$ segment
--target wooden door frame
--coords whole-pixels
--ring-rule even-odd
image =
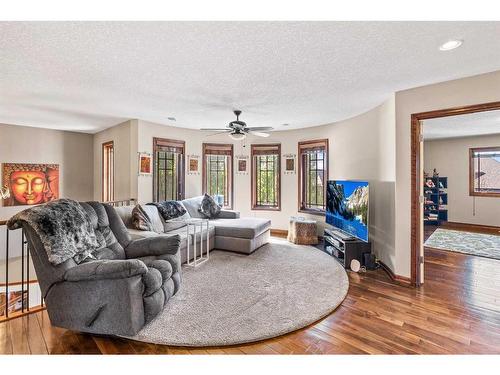
[[[411,115],[411,282],[415,287],[420,285],[419,275],[418,271],[421,263],[423,263],[423,258],[420,258],[420,249],[422,245],[421,231],[423,224],[423,220],[420,216],[420,206],[419,197],[422,181],[420,181],[420,160],[422,151],[421,142],[422,133],[420,124],[423,120],[482,112],[496,110],[500,110],[500,101],[480,104],[416,113]]]

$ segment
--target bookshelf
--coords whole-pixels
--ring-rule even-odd
[[[447,208],[448,202],[448,181],[447,177],[425,177],[423,189],[424,191],[424,224],[429,225],[439,225],[444,222],[448,221],[448,212]]]

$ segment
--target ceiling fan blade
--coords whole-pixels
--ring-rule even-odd
[[[231,132],[231,130],[227,131],[229,130],[224,130],[226,131],[222,131],[206,135],[207,137],[212,136],[214,136],[222,134],[227,134]]]
[[[249,128],[245,128],[251,131],[268,131],[273,130],[273,127],[247,127]]]
[[[255,135],[259,137],[269,137],[270,135],[270,134],[262,132],[256,131],[251,131],[251,134]]]
[[[231,129],[229,128],[203,128],[199,130],[203,131],[231,131]]]

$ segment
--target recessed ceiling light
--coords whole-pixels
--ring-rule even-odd
[[[462,40],[449,40],[441,45],[439,48],[439,50],[443,51],[447,51],[455,49],[461,46],[463,42]]]
[[[168,120],[172,121],[176,121],[176,118],[174,117],[168,117]]]
[[[289,126],[289,124],[288,123],[284,123],[284,124],[281,125],[283,126]]]

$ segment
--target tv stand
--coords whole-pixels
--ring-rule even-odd
[[[350,269],[351,260],[355,259],[359,261],[361,265],[364,265],[363,254],[367,253],[371,253],[371,242],[364,242],[340,231],[340,230],[328,228],[324,230],[324,251],[331,255],[341,263],[346,269]]]

